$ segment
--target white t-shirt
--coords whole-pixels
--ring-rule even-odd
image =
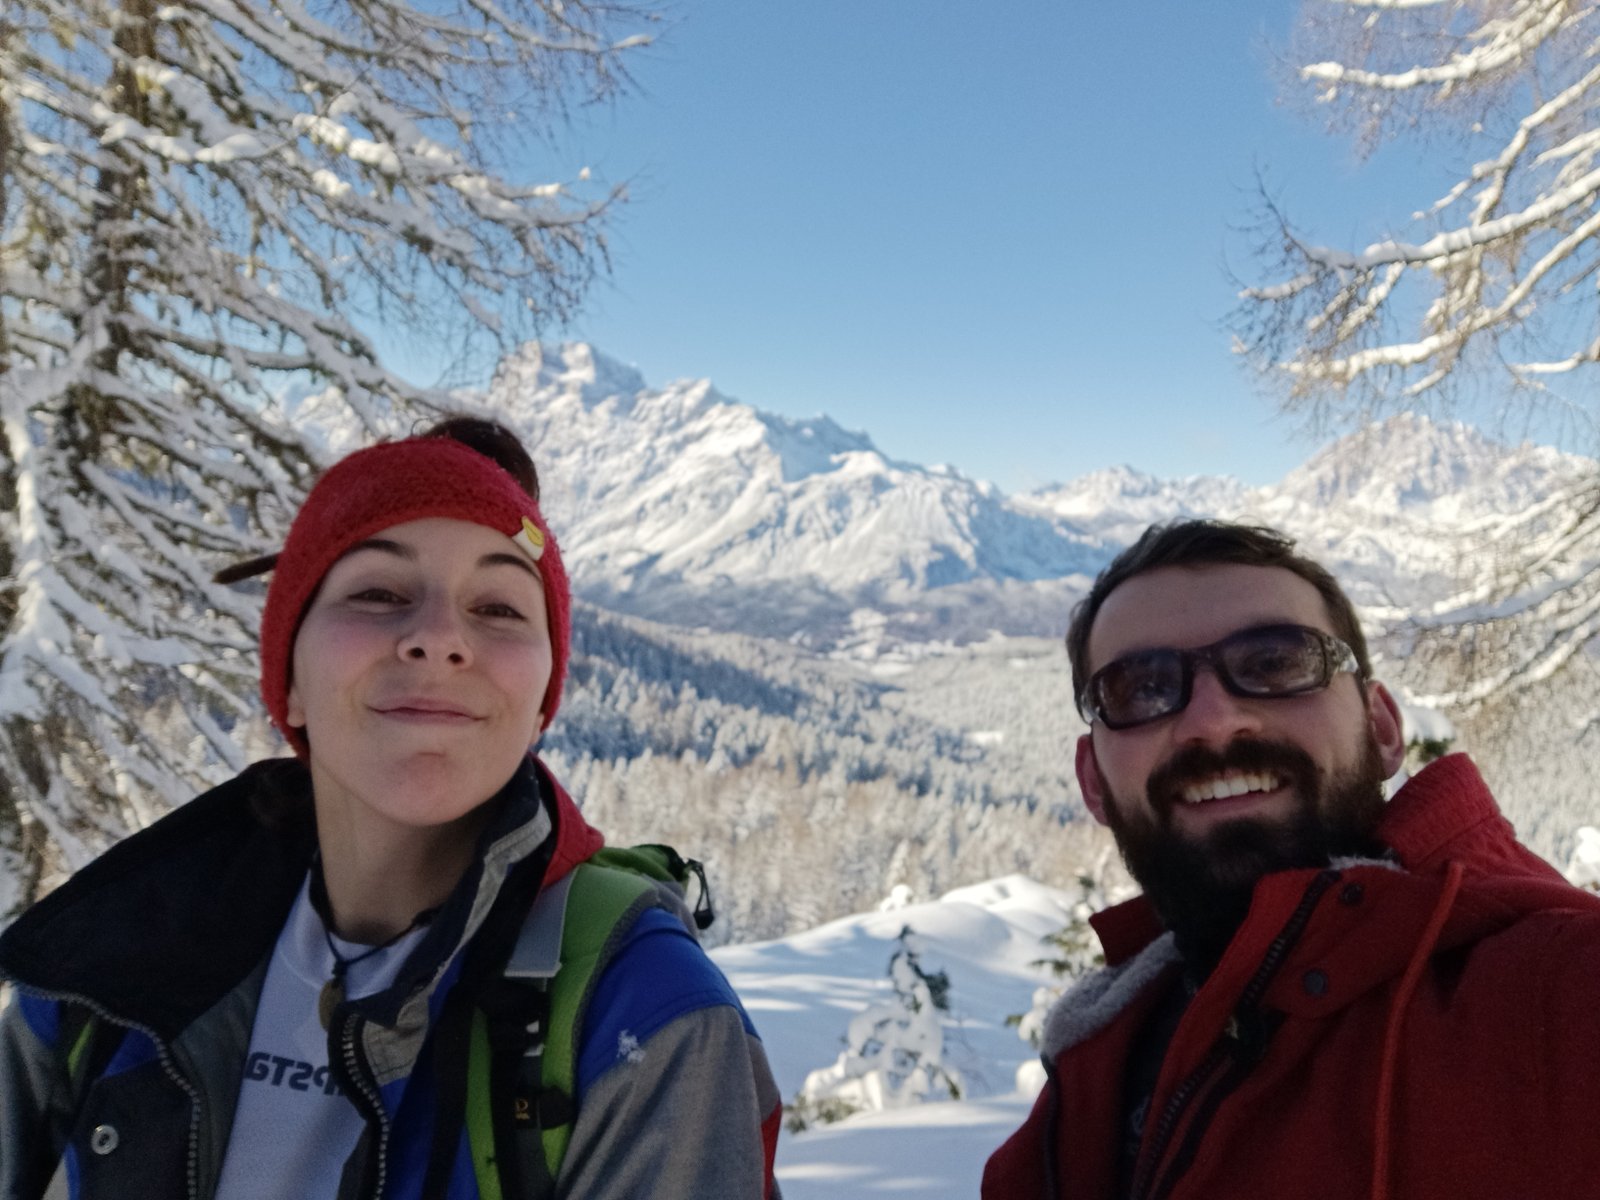
[[[363,1118],[330,1078],[328,1035],[321,1025],[318,1006],[321,989],[332,976],[335,961],[325,938],[323,922],[309,898],[309,874],[278,940],[264,982],[233,1124],[215,1200],[280,1200],[284,1197],[311,1199],[336,1196],[342,1168],[363,1131]],[[355,999],[387,988],[426,929],[417,927],[383,950],[351,965],[345,977],[346,995]],[[371,948],[334,937],[339,956],[349,961]]]

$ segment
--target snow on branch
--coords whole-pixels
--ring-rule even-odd
[[[1333,60],[1303,66],[1299,73],[1305,81],[1327,85],[1332,91],[1343,85],[1371,91],[1400,92],[1437,85],[1447,90],[1485,78],[1521,63],[1566,26],[1582,19],[1581,7],[1576,13],[1569,0],[1528,0],[1510,5],[1507,17],[1487,20],[1464,39],[1471,49],[1451,55],[1444,63],[1416,65],[1404,71],[1388,72],[1366,70]],[[1426,7],[1420,4],[1368,3],[1361,7],[1399,10]]]
[[[1497,112],[1524,98],[1528,104],[1509,135],[1416,219],[1427,227],[1427,237],[1383,239],[1356,251],[1321,245],[1297,232],[1274,202],[1262,196],[1260,256],[1277,279],[1243,285],[1235,315],[1237,349],[1252,358],[1266,379],[1284,383],[1290,404],[1311,404],[1321,415],[1358,414],[1429,393],[1445,395],[1486,363],[1497,362],[1513,384],[1548,389],[1556,376],[1585,377],[1600,360],[1600,330],[1592,301],[1600,248],[1600,6],[1541,0],[1503,0],[1485,7],[1475,28],[1454,29],[1460,8],[1411,18],[1444,22],[1431,37],[1399,38],[1396,45],[1432,48],[1443,60],[1398,71],[1370,71],[1345,58],[1306,67],[1305,77],[1345,87],[1350,105],[1380,121],[1412,92],[1447,79],[1465,87],[1470,76],[1500,73],[1481,101]],[[1369,58],[1391,54],[1382,23],[1403,5],[1370,5],[1358,32],[1329,26],[1334,49]],[[1478,117],[1452,128],[1448,109],[1413,117],[1420,129],[1444,129],[1474,144],[1489,139],[1495,122]]]
[[[1475,5],[1387,0],[1335,0],[1306,10],[1300,81],[1318,89],[1317,101],[1345,115],[1369,140],[1384,131],[1465,146],[1471,166],[1431,205],[1409,206],[1411,229],[1355,249],[1325,245],[1296,228],[1276,198],[1261,189],[1256,223],[1259,279],[1240,283],[1234,346],[1279,393],[1284,408],[1306,413],[1315,425],[1352,424],[1424,402],[1446,407],[1467,388],[1502,395],[1506,413],[1533,404],[1565,414],[1572,424],[1600,436],[1600,61],[1600,1],[1491,0]],[[1600,480],[1582,480],[1521,517],[1480,531],[1480,574],[1473,586],[1428,614],[1414,630],[1420,654],[1448,665],[1449,684],[1429,702],[1470,707],[1547,682],[1590,656],[1600,639]]]
[[[1430,705],[1469,709],[1554,679],[1600,638],[1600,478],[1579,478],[1514,518],[1462,534],[1476,549],[1477,580],[1472,587],[1439,602],[1410,623],[1420,658],[1437,662],[1452,680],[1462,680],[1423,699]]]

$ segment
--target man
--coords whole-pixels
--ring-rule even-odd
[[[987,1200],[1234,1197],[1600,1198],[1600,898],[1572,887],[1517,841],[1470,760],[1455,754],[1429,764],[1385,803],[1383,782],[1401,767],[1405,746],[1398,705],[1372,672],[1354,609],[1332,576],[1276,531],[1207,520],[1152,527],[1106,569],[1074,613],[1068,640],[1075,692],[1090,729],[1077,743],[1076,772],[1090,812],[1109,827],[1144,895],[1094,917],[1109,966],[1071,988],[1048,1015],[1043,1053],[1049,1079],[1028,1120],[988,1161],[982,1187]]]

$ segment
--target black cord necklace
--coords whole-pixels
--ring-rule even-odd
[[[318,1011],[323,1029],[329,1029],[335,1009],[346,1000],[346,977],[351,967],[391,947],[415,930],[429,923],[440,910],[436,907],[420,911],[407,926],[386,940],[349,957],[342,956],[335,944],[331,932],[331,907],[328,901],[319,852],[313,864],[309,898],[321,921],[326,944],[334,960],[330,979],[324,983],[319,993]]]

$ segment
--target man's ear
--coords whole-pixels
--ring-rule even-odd
[[[1076,746],[1075,762],[1076,774],[1086,806],[1093,817],[1102,825],[1107,824],[1105,803],[1106,799],[1092,741],[1092,733],[1085,733],[1079,737]]]
[[[1405,759],[1406,745],[1402,717],[1397,703],[1384,684],[1374,681],[1366,684],[1368,695],[1368,723],[1382,763],[1386,778],[1392,777],[1401,767]]]

